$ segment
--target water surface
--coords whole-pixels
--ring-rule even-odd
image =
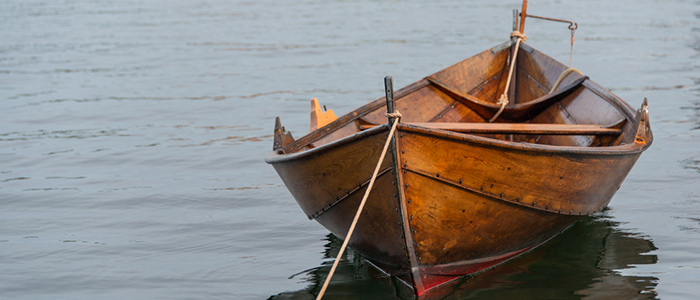
[[[392,75],[398,88],[507,40],[512,26],[512,9],[521,7],[519,1],[204,1],[11,0],[0,3],[0,249],[0,299],[313,299],[340,243],[315,222],[308,221],[264,157],[272,145],[271,132],[276,115],[297,139],[308,132],[309,99],[316,98],[340,115],[383,95],[383,76]],[[501,267],[473,278],[469,277],[436,292],[431,299],[602,299],[694,299],[700,292],[700,102],[700,4],[696,1],[549,1],[530,1],[529,13],[578,21],[573,63],[580,71],[637,107],[648,97],[655,142],[642,156],[605,212],[587,219],[544,246]],[[373,268],[351,251],[337,273],[325,299],[410,299],[411,293],[401,284]],[[564,62],[568,61],[570,32],[564,24],[527,20],[528,44]]]

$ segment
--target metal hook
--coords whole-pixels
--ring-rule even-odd
[[[566,20],[560,19],[550,18],[538,16],[527,14],[524,12],[520,14],[521,18],[521,33],[522,31],[522,24],[524,24],[524,20],[527,16],[528,17],[545,20],[550,21],[566,23],[569,23],[568,29],[572,30],[571,31],[571,39],[570,62],[570,66],[571,68],[573,57],[574,34],[574,33],[577,28],[578,28],[578,24],[574,22]],[[527,1],[524,1],[524,5],[526,5]]]
[[[569,23],[570,24],[568,28],[572,30],[576,30],[578,27],[577,23],[575,23],[571,21],[560,19],[550,18],[532,15],[530,14],[525,14],[524,18],[525,17],[528,17],[545,20],[559,22],[565,23]],[[523,17],[522,15],[521,13],[521,17]]]

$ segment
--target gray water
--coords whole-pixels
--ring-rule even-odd
[[[383,76],[392,75],[398,88],[507,40],[512,27],[512,10],[521,7],[519,1],[203,1],[8,0],[0,2],[0,299],[313,299],[340,244],[316,222],[308,221],[271,167],[262,161],[272,145],[271,135],[275,116],[298,138],[308,131],[309,99],[316,98],[340,115],[383,95]],[[696,299],[700,292],[700,2],[694,0],[544,1],[530,1],[528,13],[578,21],[573,66],[637,107],[648,97],[655,142],[643,155],[613,199],[608,210],[587,219],[537,250],[484,274],[463,279],[436,292],[439,299]],[[374,269],[350,250],[323,299],[411,299],[404,285]],[[530,19],[526,24],[527,44],[568,63],[570,33],[566,25]]]

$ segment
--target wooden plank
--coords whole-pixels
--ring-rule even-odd
[[[607,128],[606,126],[598,125],[566,124],[550,124],[528,123],[446,123],[433,122],[429,123],[401,123],[406,125],[417,126],[432,129],[436,129],[445,130],[468,133],[508,134],[529,134],[552,135],[616,135],[621,133],[621,129],[615,128]],[[363,129],[371,128],[379,125],[362,125]]]
[[[485,51],[442,70],[429,76],[452,87],[456,87],[461,94],[467,94],[490,78],[494,77],[495,75],[500,74],[509,55],[508,46],[495,53],[490,49]]]
[[[438,88],[432,85],[426,85],[408,94],[401,96],[395,92],[395,109],[399,111],[403,116],[401,122],[428,122],[456,100],[451,97]],[[387,119],[385,115],[386,107],[384,106],[366,114],[363,119],[371,123],[386,123]]]
[[[524,123],[406,123],[409,125],[419,126],[428,128],[470,133],[510,134],[541,134],[564,135],[613,135],[622,133],[620,129],[610,128],[599,125],[544,124]]]

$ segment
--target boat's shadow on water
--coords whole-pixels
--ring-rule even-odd
[[[655,264],[658,256],[647,253],[657,249],[651,241],[640,235],[623,231],[619,228],[619,224],[604,214],[586,218],[544,245],[522,256],[486,272],[473,276],[467,276],[431,290],[419,297],[414,297],[412,290],[395,278],[385,275],[350,249],[339,265],[323,299],[515,299],[656,299],[655,289],[658,279],[652,276],[625,276],[619,270],[632,268],[636,265]],[[304,279],[310,283],[305,289],[293,292],[283,292],[268,299],[315,299],[332,265],[332,260],[343,242],[329,233],[323,259],[328,259],[323,266],[297,275],[294,280]]]

